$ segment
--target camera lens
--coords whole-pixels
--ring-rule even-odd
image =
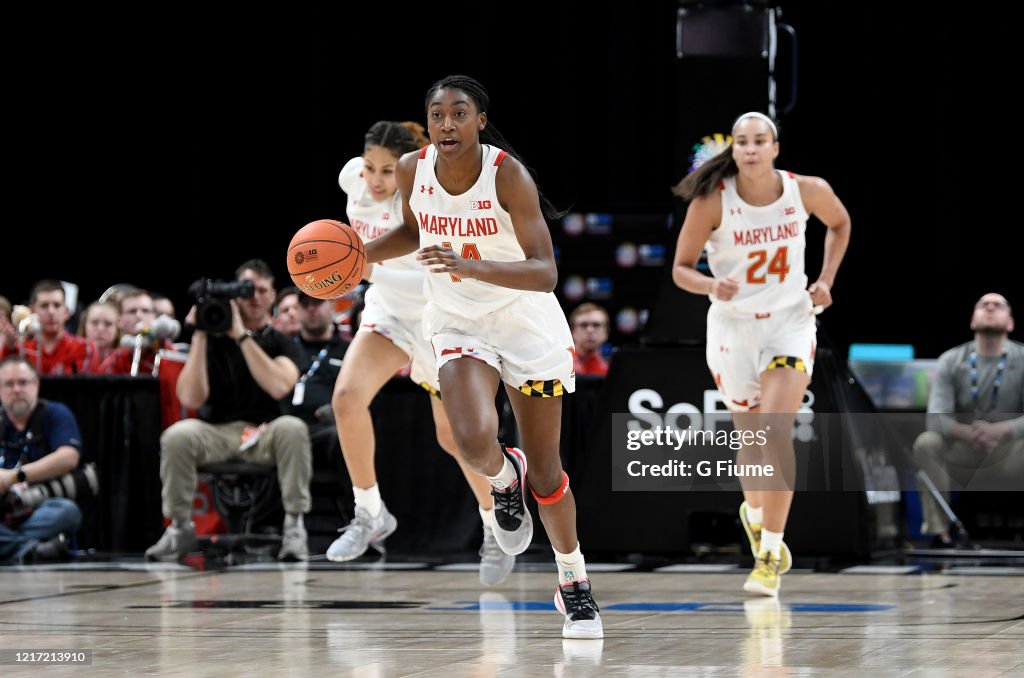
[[[197,327],[214,334],[225,333],[230,327],[232,322],[230,305],[227,300],[217,299],[207,299],[197,307]]]

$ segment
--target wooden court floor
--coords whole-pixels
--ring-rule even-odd
[[[593,564],[589,571],[605,625],[604,641],[562,640],[562,619],[551,604],[556,577],[552,566],[521,567],[499,588],[481,589],[473,565],[425,568],[409,563],[337,565],[325,562],[294,565],[259,563],[203,572],[183,565],[148,564],[136,561],[0,569],[0,676],[98,675],[435,677],[534,676],[960,676],[1024,676],[1024,571],[1020,568],[954,568],[927,573],[910,568],[858,568],[838,573],[791,572],[784,577],[781,601],[749,596],[740,589],[746,570],[680,566],[653,572],[621,571],[622,566]],[[15,651],[89,650],[91,666],[14,663]]]

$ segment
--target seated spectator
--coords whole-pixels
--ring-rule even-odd
[[[317,299],[300,292],[298,300],[300,331],[295,340],[299,350],[299,365],[302,375],[286,402],[286,410],[306,422],[309,427],[315,466],[319,463],[326,468],[340,467],[342,461],[331,401],[336,380],[349,342],[341,337],[334,323],[333,301]]]
[[[158,322],[155,314],[153,301],[148,291],[140,289],[126,291],[120,298],[119,304],[123,317],[126,313],[130,320],[121,323],[122,337],[121,346],[111,353],[98,368],[99,373],[112,374],[155,375],[158,355],[160,350],[174,350],[174,341],[181,329],[178,322],[169,317],[165,323]],[[130,325],[131,331],[123,330]]]
[[[120,339],[121,335],[118,327],[119,313],[117,305],[111,302],[101,302],[97,301],[88,306],[82,316],[78,334],[93,341],[96,346],[98,359],[100,363],[112,354],[120,345]]]
[[[150,326],[157,317],[154,307],[153,301],[148,291],[139,288],[135,288],[123,292],[118,296],[117,301],[120,314],[119,329],[122,335],[136,335],[142,328]]]
[[[150,292],[154,310],[157,316],[165,315],[171,318],[176,318],[176,312],[172,301],[167,296],[157,292]]]
[[[575,308],[570,315],[569,322],[575,346],[575,370],[577,375],[594,375],[603,376],[607,374],[609,365],[602,353],[602,347],[608,338],[609,316],[602,307],[594,303],[586,302]]]
[[[63,403],[43,401],[39,397],[40,380],[33,366],[25,358],[15,355],[4,359],[0,364],[0,490],[4,507],[15,507],[4,511],[4,521],[0,526],[0,564],[13,564],[58,558],[67,554],[67,542],[79,528],[82,516],[78,505],[66,498],[49,497],[33,507],[10,502],[13,486],[17,483],[36,483],[62,476],[74,470],[80,462],[81,438],[75,417]]]
[[[199,410],[200,419],[186,418],[171,425],[161,436],[162,511],[170,523],[161,538],[145,552],[148,559],[174,561],[198,546],[191,518],[198,465],[235,459],[276,466],[285,514],[279,560],[308,560],[307,535],[302,516],[311,509],[310,483],[312,470],[309,433],[306,424],[298,417],[283,414],[280,400],[292,391],[299,377],[297,343],[270,327],[270,310],[274,300],[273,273],[264,260],[249,260],[236,269],[236,280],[251,280],[256,293],[250,298],[230,300],[232,324],[225,333],[212,333],[198,327],[193,331],[191,347],[177,382],[177,394],[185,408]]]
[[[99,365],[98,353],[94,343],[89,339],[68,333],[64,326],[70,313],[65,301],[65,289],[58,280],[41,280],[34,285],[30,294],[30,310],[38,319],[38,331],[31,337],[21,337],[13,341],[7,335],[0,349],[0,359],[17,354],[27,358],[41,375],[70,375],[86,372],[97,372]]]
[[[12,316],[13,306],[9,300],[0,294],[0,345],[5,344],[9,341],[13,343],[17,341],[17,332],[11,319]]]
[[[300,325],[298,305],[299,301],[299,289],[293,285],[280,290],[275,301],[272,324],[275,329],[288,336],[295,337],[299,335]]]
[[[975,338],[945,352],[939,357],[935,379],[930,391],[927,409],[929,430],[919,435],[914,444],[914,454],[920,466],[948,503],[950,490],[987,490],[998,489],[1018,491],[1024,488],[1024,345],[1008,338],[1014,326],[1011,306],[1002,294],[989,293],[982,296],[974,307],[970,325]],[[922,534],[935,536],[933,546],[952,545],[949,519],[922,482],[920,490],[923,517]]]

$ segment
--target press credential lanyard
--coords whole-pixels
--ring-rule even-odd
[[[314,359],[310,367],[295,385],[293,394],[292,405],[297,406],[302,405],[304,399],[306,382],[316,373],[320,366],[322,361],[326,358],[328,352],[326,347],[321,349]]]
[[[969,360],[969,365],[971,372],[971,392],[973,401],[978,412],[981,412],[979,400],[978,378],[977,371],[977,351],[972,351]],[[994,408],[997,403],[998,394],[1007,357],[1007,353],[1005,350],[1000,357],[997,367],[997,371],[994,379],[992,392],[990,402],[990,406]]]

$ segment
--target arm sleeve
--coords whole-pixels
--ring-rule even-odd
[[[380,284],[388,288],[410,293],[422,292],[425,273],[419,271],[397,270],[379,264],[375,264],[368,279],[371,283]]]

